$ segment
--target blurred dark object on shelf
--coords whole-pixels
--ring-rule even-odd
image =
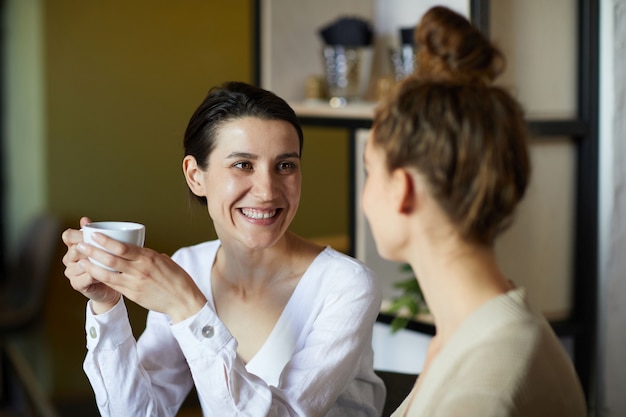
[[[355,17],[341,17],[336,20],[326,25],[318,31],[325,45],[332,46],[340,46],[352,48],[364,47],[371,45],[373,36],[373,31],[369,21]]]

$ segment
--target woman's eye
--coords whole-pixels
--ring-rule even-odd
[[[296,168],[298,166],[294,163],[289,161],[283,161],[278,164],[278,168],[280,171],[291,170]]]
[[[252,164],[249,162],[245,161],[241,161],[232,165],[233,167],[245,170],[251,170],[252,168]]]

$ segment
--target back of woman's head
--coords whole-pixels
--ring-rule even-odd
[[[191,117],[184,135],[184,148],[185,156],[189,155],[194,157],[199,167],[206,170],[208,166],[209,156],[215,147],[220,128],[227,122],[247,117],[252,117],[264,120],[280,120],[288,122],[294,127],[299,139],[300,154],[302,152],[303,142],[303,133],[295,112],[284,99],[267,90],[242,82],[227,82],[218,87],[213,87]],[[203,197],[196,197],[204,205],[207,200]]]
[[[440,6],[432,8],[426,12],[418,24],[414,32],[414,39],[417,47],[416,66],[416,75],[423,78],[442,80],[462,80],[476,82],[491,82],[501,74],[504,69],[505,61],[501,52],[474,26],[463,16],[445,7]]]
[[[523,196],[529,179],[530,167],[527,146],[527,132],[522,109],[514,98],[503,89],[489,85],[485,80],[490,80],[493,66],[489,61],[471,67],[470,76],[465,72],[466,64],[457,62],[457,57],[462,60],[474,52],[468,49],[464,54],[450,55],[447,59],[445,74],[417,74],[402,81],[378,108],[375,114],[373,128],[373,144],[385,151],[388,171],[398,168],[414,169],[425,178],[430,192],[464,239],[483,245],[491,245],[498,234],[508,226],[516,206]],[[450,19],[440,19],[449,33],[440,32],[443,28],[433,29],[439,38],[456,39],[460,33],[467,33],[467,20],[463,24],[447,25],[459,16],[454,13]],[[437,14],[428,13],[425,19],[440,18],[441,8],[436,8]],[[436,68],[441,59],[435,56],[433,65],[428,61],[429,68]],[[492,58],[503,61],[502,54]]]

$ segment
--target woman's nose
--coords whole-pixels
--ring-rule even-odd
[[[270,201],[274,199],[277,194],[278,184],[278,180],[274,174],[270,172],[261,172],[256,174],[255,176],[253,188],[253,195],[257,198],[262,201]]]

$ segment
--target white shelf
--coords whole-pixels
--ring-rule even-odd
[[[299,117],[321,117],[325,118],[354,119],[372,119],[374,114],[376,103],[370,102],[351,103],[343,107],[332,107],[327,101],[302,101],[289,103]]]

